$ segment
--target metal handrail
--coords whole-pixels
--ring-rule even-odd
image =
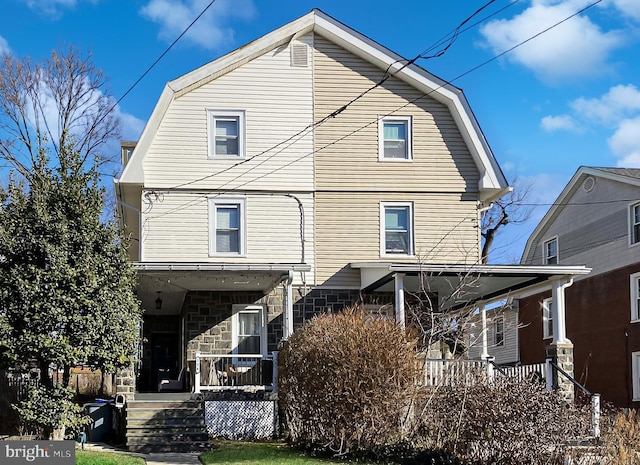
[[[550,361],[549,363],[562,374],[577,387],[584,393],[588,396],[592,396],[593,394],[570,375],[554,362]]]

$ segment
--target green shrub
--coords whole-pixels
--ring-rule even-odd
[[[408,339],[405,332],[394,321],[369,316],[362,308],[354,307],[340,313],[323,315],[312,319],[293,335],[280,353],[280,398],[289,438],[295,445],[343,454],[375,452],[401,444],[409,410],[411,388],[415,383],[415,341]]]

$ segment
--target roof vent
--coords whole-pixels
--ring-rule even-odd
[[[290,49],[291,57],[291,67],[308,67],[308,47],[306,44],[298,43],[296,44],[292,44]]]
[[[585,192],[591,192],[595,186],[596,181],[594,177],[590,176],[584,180],[584,181],[582,186]]]

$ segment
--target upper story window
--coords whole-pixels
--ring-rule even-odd
[[[631,315],[631,321],[633,322],[640,321],[640,273],[635,273],[630,275],[630,293]]]
[[[632,352],[631,356],[632,370],[632,393],[633,397],[632,400],[636,401],[640,400],[640,352]]]
[[[544,264],[558,264],[558,241],[556,237],[552,239],[544,242]]]
[[[412,203],[381,203],[381,255],[413,255],[413,208]]]
[[[412,160],[412,122],[411,117],[392,116],[394,117],[384,117],[379,120],[379,159],[384,160],[401,161]]]
[[[630,224],[630,244],[632,245],[640,242],[640,203],[630,206],[629,218]]]
[[[209,158],[244,158],[245,152],[244,147],[245,143],[244,136],[244,112],[240,111],[223,111],[209,110]]]
[[[504,328],[504,320],[503,316],[497,316],[494,321],[494,346],[504,346],[504,339],[505,335]]]
[[[553,335],[553,302],[552,298],[548,298],[543,300],[542,306],[543,316],[543,338],[551,338]]]
[[[210,200],[210,255],[235,256],[241,256],[245,254],[245,200],[240,199],[215,198]]]

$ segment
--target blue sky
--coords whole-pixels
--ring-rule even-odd
[[[501,235],[492,261],[509,262],[519,259],[525,239],[579,165],[640,167],[640,0],[605,0],[512,51],[453,82],[464,91],[498,160],[508,177],[532,185],[531,203],[538,204],[529,223],[511,228]],[[118,110],[124,124],[123,139],[137,139],[158,98],[165,83],[310,11],[316,7],[405,57],[412,58],[437,42],[489,0],[404,0],[391,4],[376,0],[217,0],[198,22],[121,103]],[[0,50],[39,60],[49,55],[52,50],[71,43],[91,52],[95,63],[110,79],[110,92],[118,99],[201,11],[211,0],[4,0],[0,34]],[[471,22],[498,13],[462,34],[441,57],[418,61],[421,66],[450,81],[595,2],[590,0],[495,0]]]

